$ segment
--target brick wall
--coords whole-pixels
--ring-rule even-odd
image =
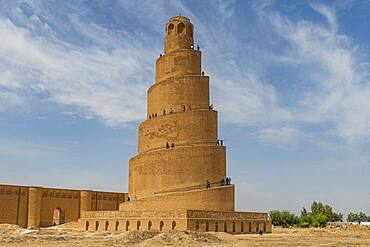
[[[86,210],[118,210],[119,204],[127,200],[127,193],[100,192],[49,188],[6,185],[0,185],[0,223],[18,224],[22,227],[35,227],[52,226],[54,223],[54,216],[55,210],[59,210],[62,214],[63,219],[61,223],[65,223],[78,220],[82,212]]]

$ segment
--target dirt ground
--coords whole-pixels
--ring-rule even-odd
[[[242,246],[326,246],[370,246],[370,229],[365,227],[353,227],[345,229],[334,228],[316,229],[287,229],[275,228],[272,234],[256,235],[232,235],[224,233],[203,233],[172,231],[168,232],[142,231],[141,232],[133,231],[125,233],[89,233],[65,229],[59,227],[47,228],[39,230],[28,230],[12,225],[4,224],[0,226],[0,247],[21,247],[19,246],[36,247],[40,246],[65,247],[69,246],[78,247],[87,246],[91,247],[120,246],[144,246],[148,247],[165,246],[217,246],[221,247]]]

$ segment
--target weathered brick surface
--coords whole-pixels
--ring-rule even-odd
[[[86,210],[118,210],[119,205],[127,200],[127,193],[88,191],[61,189],[34,187],[6,185],[0,185],[0,223],[18,224],[22,227],[29,227],[36,228],[42,226],[52,226],[54,222],[54,211],[59,208],[63,216],[63,222],[65,223],[78,220],[82,212]]]

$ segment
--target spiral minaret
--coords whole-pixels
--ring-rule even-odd
[[[212,190],[213,196],[208,200],[229,200],[229,206],[220,209],[234,209],[234,186],[223,186],[222,181],[226,176],[226,147],[218,143],[217,112],[210,107],[209,86],[209,77],[202,72],[201,65],[201,52],[198,47],[194,47],[194,27],[188,18],[181,16],[177,16],[170,19],[166,25],[165,32],[164,53],[156,60],[156,82],[148,89],[147,110],[147,119],[140,124],[138,132],[138,155],[130,159],[129,166],[129,195],[131,199],[138,200],[162,195],[166,193],[187,193],[189,200],[192,196],[191,192],[206,189],[208,181],[211,189],[217,188],[217,191]]]
[[[129,160],[129,191],[127,201],[120,204],[118,211],[83,212],[79,224],[80,229],[91,231],[90,225],[95,227],[95,231],[100,231],[99,225],[105,226],[105,231],[160,230],[221,231],[231,233],[250,233],[271,232],[271,223],[268,219],[267,213],[251,212],[235,212],[234,185],[226,182],[226,147],[218,140],[217,113],[210,104],[209,89],[209,77],[202,72],[201,63],[201,52],[198,46],[194,47],[194,27],[188,18],[181,16],[171,17],[166,25],[165,32],[164,52],[159,57],[156,62],[156,82],[148,89],[147,102],[147,117],[138,127],[138,154]],[[112,224],[116,228],[109,228]]]

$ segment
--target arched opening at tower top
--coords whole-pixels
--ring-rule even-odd
[[[168,26],[167,30],[167,34],[169,35],[173,33],[174,31],[174,24],[170,23]]]
[[[183,23],[179,23],[177,27],[177,33],[179,33],[179,34],[184,32],[185,30],[185,25]]]

